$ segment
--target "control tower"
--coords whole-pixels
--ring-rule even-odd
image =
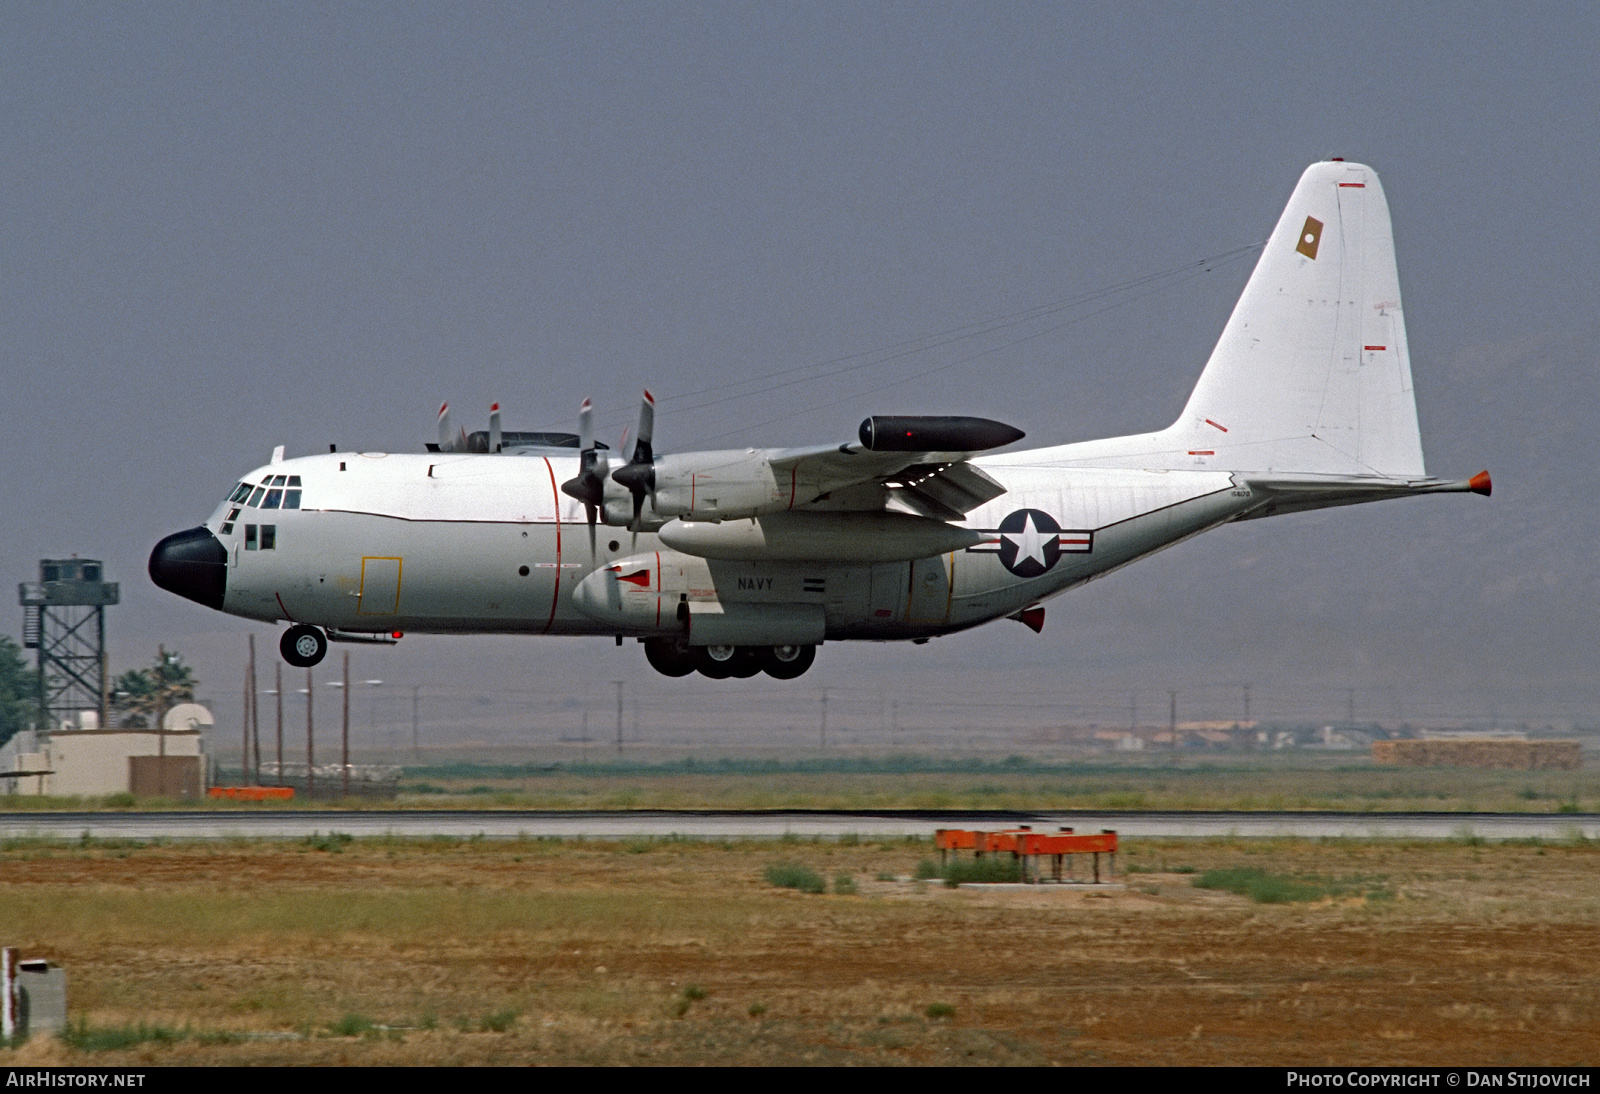
[[[19,584],[19,600],[24,609],[23,647],[37,650],[38,696],[45,732],[61,728],[65,724],[89,729],[83,713],[94,712],[94,728],[104,728],[107,716],[107,681],[104,608],[119,602],[119,584],[104,581],[102,561],[73,558],[39,560],[39,582]]]

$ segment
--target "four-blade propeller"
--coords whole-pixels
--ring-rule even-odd
[[[586,398],[580,407],[580,469],[578,475],[562,484],[561,489],[565,494],[585,504],[592,564],[596,556],[596,527],[598,512],[603,503],[607,459],[595,445],[592,402]]]
[[[652,445],[654,414],[654,399],[649,391],[645,389],[641,408],[638,429],[629,461],[611,474],[611,479],[631,492],[633,499],[633,515],[629,526],[636,546],[638,533],[641,529],[644,500],[648,496],[655,503],[656,480]]]

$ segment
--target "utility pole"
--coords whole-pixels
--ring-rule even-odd
[[[249,683],[250,721],[252,745],[254,760],[254,777],[252,785],[261,786],[261,771],[258,694],[257,664],[255,646],[255,637],[252,632],[249,636]]]
[[[412,707],[413,751],[413,761],[420,763],[419,720],[419,700],[420,690],[419,686],[412,686]]]
[[[1356,689],[1352,688],[1347,688],[1347,728],[1354,725],[1355,719],[1355,695]]]
[[[282,786],[284,782],[283,733],[283,695],[282,664],[278,662],[275,667],[276,727],[277,783]]]
[[[820,749],[825,751],[826,745],[828,689],[824,686],[821,690],[820,705]]]
[[[1176,751],[1178,747],[1176,708],[1176,699],[1177,691],[1169,689],[1169,731],[1172,749]]]
[[[241,761],[240,784],[245,785],[248,781],[250,750],[251,677],[250,666],[247,660],[242,699],[243,703],[241,721]],[[251,652],[253,656],[253,636],[251,636]]]
[[[1247,725],[1250,721],[1251,691],[1251,684],[1246,683],[1242,685],[1243,699],[1243,720]]]
[[[1130,733],[1136,733],[1137,729],[1137,715],[1136,692],[1130,689],[1129,694],[1129,725]]]
[[[349,795],[349,723],[350,701],[350,659],[349,650],[343,652],[343,682],[342,691],[343,705],[341,762],[342,784],[342,795],[347,799]]]
[[[612,680],[616,690],[616,750],[619,757],[623,754],[624,748],[623,701],[623,694],[624,680]]]
[[[313,731],[313,703],[314,693],[312,668],[306,667],[306,732],[307,798],[312,798],[314,791],[314,754]]]

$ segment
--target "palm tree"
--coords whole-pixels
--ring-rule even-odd
[[[118,677],[114,684],[114,693],[120,707],[131,712],[132,716],[124,721],[124,725],[149,725],[152,720],[158,732],[162,732],[165,714],[176,704],[193,700],[197,682],[192,668],[184,663],[177,651],[167,651],[163,644],[150,668],[131,670]]]

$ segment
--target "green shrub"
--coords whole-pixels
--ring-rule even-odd
[[[793,863],[779,863],[768,866],[765,871],[765,879],[775,887],[790,888],[806,893],[820,894],[826,892],[826,882],[822,876],[804,865]]]
[[[927,1018],[933,1020],[953,1018],[956,1009],[950,1004],[942,1002],[935,1002],[928,1005],[925,1011]]]
[[[505,1009],[484,1016],[481,1022],[481,1029],[485,1032],[504,1033],[515,1023],[519,1013],[513,1009]]]
[[[329,1025],[329,1031],[333,1036],[350,1037],[361,1036],[376,1031],[376,1025],[371,1019],[363,1015],[355,1013],[347,1013],[338,1020]]]
[[[81,1018],[76,1025],[69,1024],[60,1034],[61,1039],[71,1047],[85,1051],[101,1051],[125,1049],[146,1043],[169,1045],[188,1039],[190,1030],[176,1030],[169,1027],[148,1025],[142,1022],[137,1026],[128,1025],[119,1027],[91,1027]]]
[[[305,845],[317,851],[336,853],[342,853],[345,846],[353,841],[354,837],[348,834],[336,832],[331,832],[324,836],[314,832],[304,840]]]
[[[837,895],[858,895],[858,890],[856,882],[853,876],[847,873],[842,873],[835,876],[833,892]]]
[[[918,880],[932,880],[941,876],[941,870],[938,864],[930,859],[922,859],[917,865],[914,876]]]
[[[991,855],[980,859],[957,859],[949,863],[942,874],[945,887],[954,888],[964,883],[1013,883],[1022,881],[1022,872],[1020,860],[1008,856],[1004,857]]]
[[[1254,902],[1271,904],[1310,901],[1320,899],[1328,895],[1328,890],[1324,887],[1278,875],[1269,874],[1256,866],[1205,871],[1191,883],[1196,887],[1230,892],[1248,897]]]

